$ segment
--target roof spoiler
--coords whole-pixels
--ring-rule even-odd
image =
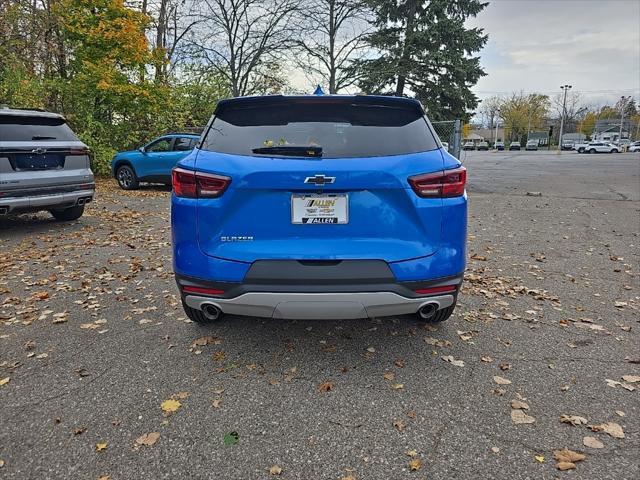
[[[256,96],[238,97],[220,100],[217,104],[214,113],[216,116],[229,109],[238,109],[270,105],[268,106],[291,104],[293,103],[314,105],[315,104],[346,104],[372,106],[380,106],[402,108],[415,111],[423,116],[426,112],[418,100],[404,97],[373,95],[302,95],[296,96],[274,95],[266,95],[264,96]]]

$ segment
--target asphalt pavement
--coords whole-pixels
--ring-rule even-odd
[[[204,327],[188,322],[182,311],[171,271],[168,189],[149,186],[137,192],[121,192],[110,179],[99,182],[98,197],[79,221],[62,224],[43,214],[0,220],[0,479],[9,479],[386,479],[640,479],[640,337],[639,308],[640,154],[601,155],[537,152],[467,152],[463,158],[469,172],[469,260],[465,283],[454,317],[434,327],[406,317],[355,321],[290,321],[232,317]],[[585,456],[570,454],[572,463],[554,460],[564,447]]]

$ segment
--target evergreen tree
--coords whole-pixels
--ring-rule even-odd
[[[479,57],[472,55],[481,50],[488,39],[482,28],[467,28],[464,23],[469,17],[474,17],[486,7],[487,3],[477,0],[369,0],[375,15],[373,22],[375,30],[368,38],[370,46],[381,54],[377,58],[364,60],[359,63],[361,75],[360,86],[366,93],[391,94],[402,96],[412,95],[419,99],[430,112],[430,117],[436,119],[465,117],[478,105],[478,98],[469,90],[485,73],[480,65]]]

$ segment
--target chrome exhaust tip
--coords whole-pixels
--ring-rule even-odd
[[[213,304],[206,303],[201,306],[203,314],[206,319],[210,321],[214,321],[220,318],[222,314],[221,310],[217,306]]]
[[[432,302],[424,305],[418,310],[418,314],[421,319],[427,320],[433,317],[439,308],[439,303]]]
[[[85,201],[84,198],[79,198],[77,201],[77,205],[84,205]]]

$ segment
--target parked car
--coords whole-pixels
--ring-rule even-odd
[[[509,146],[509,150],[521,150],[521,146],[520,142],[516,141],[515,142],[511,142]]]
[[[173,133],[155,139],[136,150],[121,152],[115,155],[111,163],[112,173],[122,189],[128,190],[137,189],[140,182],[145,182],[171,184],[171,169],[192,151],[200,136],[187,133]]]
[[[359,318],[413,314],[426,321],[443,321],[453,313],[464,271],[467,209],[466,170],[456,158],[441,150],[421,104],[413,99],[382,96],[277,96],[231,98],[218,102],[201,144],[174,169],[171,213],[174,269],[186,315],[197,323],[214,320],[225,314],[304,319]]]
[[[573,146],[573,150],[577,151],[579,153],[584,153],[586,149],[589,145],[589,142],[582,142],[578,143],[575,143]]]
[[[503,151],[505,149],[505,145],[504,142],[500,141],[497,141],[495,145],[496,150],[501,151]]]
[[[462,149],[465,150],[475,150],[475,143],[472,141],[468,141],[464,143]]]
[[[83,215],[85,204],[91,202],[94,196],[95,188],[94,178],[90,164],[89,148],[75,135],[62,115],[43,111],[0,108],[0,216],[38,211],[49,211],[55,219],[63,221],[75,220]]]
[[[640,141],[635,141],[637,142],[632,142],[629,146],[628,151],[631,152],[640,152]]]
[[[620,147],[608,142],[591,142],[582,150],[587,153],[620,153]]]
[[[478,143],[477,148],[478,151],[488,151],[489,149],[489,143],[485,141],[483,141]]]
[[[530,151],[537,151],[538,149],[538,140],[528,140],[525,147],[525,150]]]
[[[574,150],[574,148],[576,144],[576,142],[572,140],[566,140],[562,142],[561,149],[564,150]]]

